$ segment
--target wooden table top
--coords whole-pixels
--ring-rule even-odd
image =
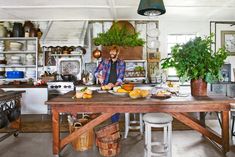
[[[184,97],[180,97],[172,96],[171,98],[165,99],[148,98],[132,99],[128,96],[122,96],[114,95],[110,93],[101,93],[93,92],[93,98],[89,99],[72,99],[76,92],[70,92],[66,94],[49,100],[45,103],[53,107],[62,107],[70,110],[72,104],[73,107],[79,107],[79,111],[89,112],[88,111],[95,112],[93,111],[102,112],[141,112],[161,111],[168,112],[200,112],[219,111],[230,110],[230,103],[235,103],[235,99],[217,95],[210,95],[207,97],[194,97],[190,96]]]

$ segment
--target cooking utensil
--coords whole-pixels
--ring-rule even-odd
[[[97,59],[101,57],[102,56],[102,52],[97,48],[93,51],[93,57]]]
[[[76,79],[74,75],[70,74],[61,74],[61,79],[62,77],[63,81],[75,81],[75,79]]]
[[[24,72],[22,71],[7,71],[6,73],[6,77],[9,78],[24,78]]]

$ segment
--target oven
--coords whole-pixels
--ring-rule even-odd
[[[56,97],[60,95],[62,95],[68,92],[73,91],[75,90],[75,86],[73,82],[55,81],[57,82],[47,82],[48,97],[48,101],[49,100]],[[48,106],[48,114],[52,113],[51,112],[50,106]]]
[[[64,74],[62,75],[69,74],[70,74],[76,77],[76,80],[81,80],[82,68],[82,57],[80,56],[76,57],[72,57],[68,58],[69,57],[63,57],[59,58],[57,62],[56,61],[57,65],[57,70],[58,74]]]

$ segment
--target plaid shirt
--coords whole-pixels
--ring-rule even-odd
[[[103,84],[105,85],[109,83],[109,79],[111,64],[111,60],[109,59],[103,59],[99,64],[95,72],[95,76],[97,79],[97,75],[100,74],[101,74],[104,80]],[[121,85],[123,82],[125,71],[125,62],[123,60],[117,59],[116,63],[117,65],[116,64],[117,77],[117,81],[116,81],[118,85]]]

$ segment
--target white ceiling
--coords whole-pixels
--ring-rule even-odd
[[[116,20],[114,19],[121,20],[149,20],[148,17],[141,16],[137,14],[137,10],[138,6],[140,0],[0,0],[0,20],[2,21],[27,20],[37,21],[64,20]],[[164,0],[165,5],[167,13],[154,19],[161,20],[191,20],[195,21],[200,20],[226,20],[235,21],[235,0]]]

